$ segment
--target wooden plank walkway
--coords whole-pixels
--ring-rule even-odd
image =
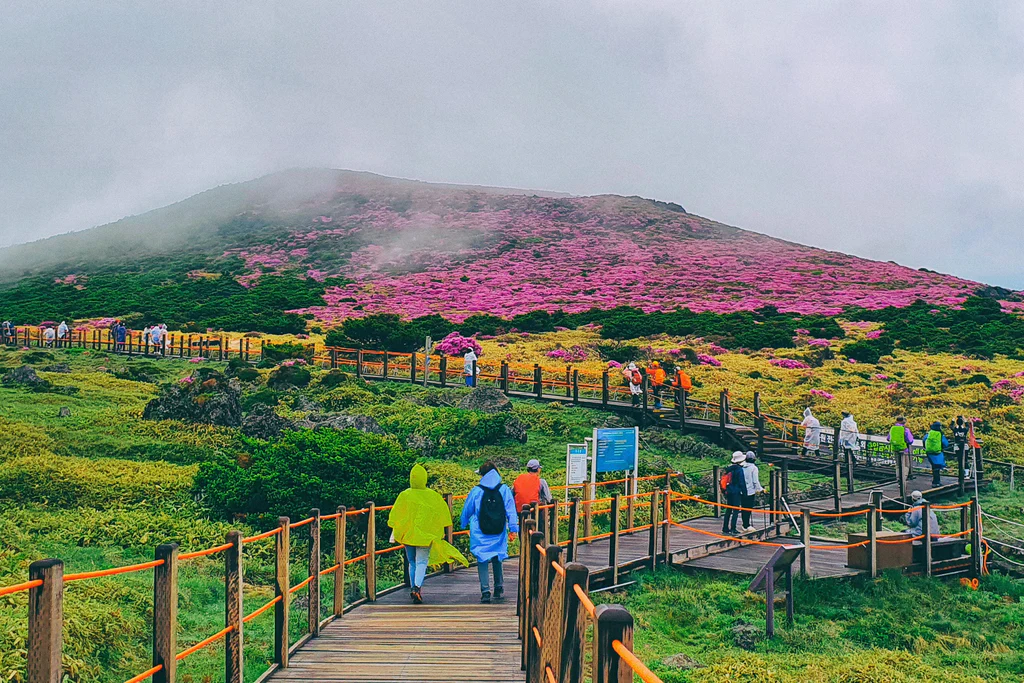
[[[771,557],[775,551],[775,547],[748,544],[716,554],[689,561],[683,566],[743,575],[755,575]],[[845,549],[832,551],[816,550],[812,552],[810,578],[818,579],[855,576],[863,571],[846,567],[847,552]],[[820,541],[812,541],[813,546],[838,545],[843,544]],[[784,543],[786,539],[778,539],[774,542]],[[791,539],[797,544],[798,539]]]
[[[899,499],[899,487],[897,482],[895,480],[864,487],[852,494],[842,493],[841,504],[844,511],[848,511],[866,508],[870,503],[870,491],[882,490],[884,509],[897,509],[902,506],[894,501]],[[916,473],[913,477],[908,479],[906,490],[908,495],[915,490],[921,491],[925,497],[947,495],[956,492],[958,484],[957,477],[942,476],[942,486],[933,488],[931,474]],[[806,509],[816,512],[830,512],[835,510],[834,500],[830,497],[813,500],[789,503],[794,513],[801,509]]]
[[[476,568],[428,577],[423,590],[425,605],[411,605],[408,591],[400,590],[356,609],[326,626],[319,637],[309,641],[293,655],[288,668],[274,672],[267,681],[311,681],[321,683],[498,683],[520,683],[525,679],[521,667],[516,607],[518,560],[511,559],[505,563],[505,603],[486,605],[479,604],[480,594]]]

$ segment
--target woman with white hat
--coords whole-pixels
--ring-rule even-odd
[[[742,503],[742,497],[746,487],[743,465],[746,459],[746,455],[738,450],[732,454],[731,463],[723,475],[719,484],[722,488],[726,496],[726,504],[731,507],[725,507],[723,527],[723,534],[727,533],[738,534],[737,526],[740,515],[740,509],[734,509],[740,507]]]

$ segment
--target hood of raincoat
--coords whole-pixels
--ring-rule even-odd
[[[480,485],[486,488],[494,488],[498,486],[503,482],[500,473],[496,470],[492,470],[481,477]]]
[[[412,489],[419,490],[426,489],[427,478],[428,476],[426,470],[422,465],[416,464],[412,469],[410,475],[410,486]]]
[[[804,418],[808,418],[813,416],[812,413],[811,409],[809,407],[805,409],[803,414]]]

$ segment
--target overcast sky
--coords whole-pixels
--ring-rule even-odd
[[[6,0],[0,28],[0,246],[100,224],[172,202],[211,187],[294,166],[331,166],[427,180],[596,193],[632,194],[678,202],[691,212],[791,240],[1024,289],[1024,3],[1014,1],[726,2],[667,0],[367,1],[126,2]]]

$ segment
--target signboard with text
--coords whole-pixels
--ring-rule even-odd
[[[595,429],[593,438],[594,446],[594,460],[593,473],[600,473],[626,470],[635,472],[638,464],[639,428],[603,428]]]
[[[567,451],[566,476],[566,484],[570,486],[582,484],[586,482],[588,477],[588,449],[587,444],[567,444]]]

